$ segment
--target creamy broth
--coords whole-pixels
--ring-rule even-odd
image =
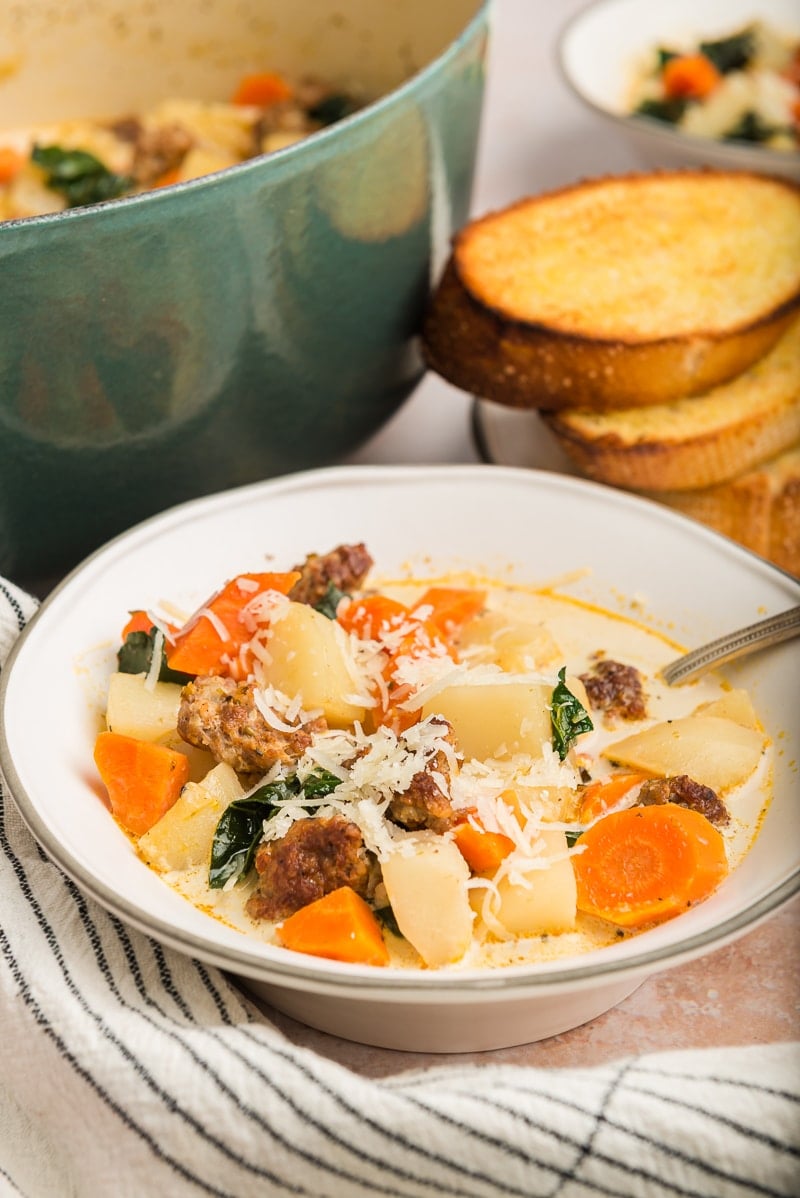
[[[640,675],[647,708],[643,719],[612,718],[582,702],[595,727],[575,738],[562,762],[548,742],[537,753],[499,751],[495,759],[477,762],[467,758],[455,735],[456,764],[448,779],[447,796],[455,812],[477,812],[485,827],[490,827],[494,809],[507,821],[509,808],[497,809],[497,799],[504,795],[536,796],[513,817],[526,825],[527,844],[537,844],[535,827],[563,840],[563,850],[546,850],[554,862],[568,860],[570,870],[581,851],[581,837],[571,844],[563,837],[582,831],[578,801],[587,780],[603,779],[617,770],[618,763],[607,755],[608,747],[644,729],[693,715],[701,706],[731,695],[731,689],[720,676],[709,675],[690,685],[670,689],[659,679],[659,671],[680,649],[668,637],[631,618],[595,608],[558,593],[496,583],[458,578],[436,581],[436,585],[479,587],[485,594],[483,613],[464,624],[455,640],[456,661],[439,659],[433,668],[420,666],[421,694],[431,692],[422,714],[438,713],[437,703],[454,682],[476,688],[522,679],[551,693],[564,666],[568,685],[581,692],[580,676],[592,673],[598,657],[633,667]],[[383,936],[391,966],[399,968],[491,968],[563,958],[597,950],[653,925],[627,927],[579,910],[564,931],[545,926],[528,934],[510,934],[492,915],[492,882],[501,876],[464,869],[473,922],[469,942],[450,959],[439,960],[434,949],[429,960],[384,923]],[[260,880],[253,869],[246,878],[211,889],[206,859],[182,869],[163,868],[168,859],[152,857],[147,862],[162,874],[164,882],[211,916],[265,943],[281,945],[283,919],[252,918],[246,907]],[[759,725],[747,735],[760,738],[761,748],[745,780],[718,792],[731,819],[721,828],[729,870],[735,869],[753,842],[770,795],[771,748]],[[363,812],[355,818],[369,851],[383,864],[396,852],[413,856],[414,846],[437,838],[452,844],[453,832],[402,828],[384,816],[379,830]],[[497,649],[505,629],[539,629],[511,672],[498,666]],[[370,580],[370,586],[413,609],[430,584],[391,581],[380,585]],[[352,789],[337,808],[337,791],[321,802],[317,815],[329,814],[331,804],[342,812],[353,799]],[[385,888],[382,881],[368,902],[385,911]],[[359,668],[351,669],[351,700],[359,694]],[[523,872],[524,885],[540,885],[541,874]],[[147,857],[148,835],[137,841],[143,856]],[[374,708],[365,715],[367,728],[376,720]],[[293,813],[296,820],[309,815],[307,809]],[[367,740],[361,739],[360,753],[367,754]],[[484,901],[491,903],[483,919]]]

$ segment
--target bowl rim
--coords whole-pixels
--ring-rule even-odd
[[[568,43],[585,22],[601,10],[626,6],[632,0],[593,0],[566,21],[559,32],[556,43],[556,65],[563,81],[575,97],[590,111],[621,129],[637,131],[676,151],[685,152],[689,146],[701,155],[704,147],[721,163],[729,164],[731,169],[749,169],[742,163],[742,158],[756,155],[765,168],[773,168],[777,175],[800,162],[800,149],[797,153],[774,150],[748,141],[724,141],[709,137],[694,136],[658,121],[651,117],[618,111],[591,98],[584,89],[581,81],[568,64]],[[637,0],[641,5],[647,0]]]
[[[476,7],[472,16],[442,51],[398,85],[361,108],[331,125],[324,127],[298,142],[266,154],[258,155],[233,165],[207,174],[159,188],[100,202],[43,214],[0,221],[0,237],[3,230],[24,227],[48,227],[68,221],[87,219],[101,212],[118,212],[161,203],[172,194],[185,194],[208,189],[231,177],[239,177],[261,168],[266,161],[282,164],[295,158],[313,138],[313,146],[325,145],[332,137],[341,136],[342,130],[358,127],[379,114],[405,101],[415,91],[425,92],[434,77],[444,70],[488,24],[496,0],[474,0]]]
[[[389,977],[379,967],[355,966],[319,959],[310,962],[302,955],[256,942],[241,949],[175,926],[158,914],[138,908],[99,879],[58,841],[22,784],[5,735],[0,735],[0,767],[9,793],[29,830],[48,855],[82,890],[128,924],[183,953],[248,978],[284,987],[340,996],[359,993],[383,1001],[451,1001],[489,992],[502,999],[591,987],[599,982],[641,976],[674,966],[719,947],[756,926],[800,892],[800,867],[795,868],[738,911],[676,943],[630,950],[625,958],[600,953],[548,962],[534,969],[528,964],[495,970],[393,971]],[[524,480],[558,491],[589,491],[611,504],[646,506],[652,520],[685,528],[691,524],[693,538],[713,543],[754,571],[800,594],[800,582],[713,531],[664,508],[583,479],[523,468],[477,464],[468,466],[335,466],[289,475],[189,501],[140,522],[88,556],[47,597],[14,644],[0,676],[0,730],[6,727],[4,715],[15,664],[39,625],[76,577],[99,558],[120,552],[128,540],[191,518],[222,502],[244,502],[258,492],[285,492],[335,481],[337,485],[375,480],[463,479],[476,485],[492,473],[497,479]],[[625,943],[636,945],[640,938],[633,938]]]

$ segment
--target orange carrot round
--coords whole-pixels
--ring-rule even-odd
[[[351,887],[343,886],[302,908],[286,919],[277,932],[284,946],[295,951],[335,960],[381,966],[389,965],[389,954],[377,919],[369,906]]]
[[[668,60],[663,68],[662,81],[666,95],[670,98],[684,97],[694,99],[701,99],[709,95],[719,86],[722,76],[711,60],[702,54],[676,56]]]
[[[637,785],[645,780],[645,774],[631,772],[613,774],[606,778],[599,779],[587,785],[582,793],[579,817],[581,823],[589,823],[603,816],[613,808]]]
[[[583,851],[573,857],[579,910],[625,927],[633,927],[667,920],[704,899],[715,890],[728,872],[724,840],[715,827],[700,813],[674,804],[640,806],[609,814],[584,832],[579,841]]]
[[[189,779],[189,762],[186,755],[160,745],[109,731],[100,732],[95,744],[94,759],[101,778],[107,790],[112,813],[117,821],[131,834],[138,836],[148,831],[176,802],[183,787]]]
[[[11,181],[19,172],[22,168],[25,162],[25,157],[19,152],[11,147],[4,147],[0,146],[0,184],[7,183]]]
[[[149,633],[154,623],[146,611],[137,609],[129,612],[129,618],[122,630],[121,639],[123,643],[130,634],[136,632],[144,632]]]
[[[489,831],[482,827],[478,827],[469,819],[453,827],[453,840],[472,871],[476,873],[494,873],[502,862],[514,848],[514,841],[504,834]]]
[[[284,78],[275,72],[261,72],[244,76],[240,81],[232,97],[232,103],[247,106],[265,107],[290,99],[293,93],[292,88]]]
[[[300,576],[298,571],[284,573],[243,573],[228,582],[199,609],[176,635],[174,645],[168,649],[168,664],[171,669],[185,674],[206,675],[231,672],[226,663],[233,659],[244,644],[252,638],[254,630],[242,620],[243,609],[259,595],[270,589],[286,595]]]
[[[485,605],[486,592],[470,588],[446,587],[430,587],[415,605],[414,613],[420,610],[430,608],[430,612],[424,617],[446,638],[451,638],[459,633],[465,625],[482,611]]]
[[[404,604],[385,595],[377,594],[363,597],[343,606],[337,611],[337,620],[348,633],[354,633],[362,639],[379,639],[381,635],[395,628],[402,626],[409,617],[409,610]]]

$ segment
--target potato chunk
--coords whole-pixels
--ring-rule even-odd
[[[718,699],[699,705],[693,714],[700,716],[714,716],[728,719],[745,727],[756,730],[759,728],[759,722],[749,695],[744,689],[734,689],[724,694]]]
[[[545,845],[545,856],[551,860],[548,867],[527,873],[528,885],[512,881],[509,877],[502,877],[497,883],[499,898],[482,890],[475,890],[479,912],[487,901],[491,913],[511,935],[521,937],[560,933],[574,930],[576,923],[576,908],[577,890],[571,859],[566,856],[566,834],[558,829],[547,829],[540,834]]]
[[[182,686],[173,683],[157,682],[150,688],[145,686],[147,674],[117,673],[112,674],[109,685],[106,714],[106,723],[110,731],[145,741],[156,741],[176,728]]]
[[[423,833],[413,839],[413,852],[407,855],[398,849],[382,862],[383,882],[399,929],[429,967],[436,967],[456,961],[462,957],[471,941],[474,916],[469,902],[466,884],[469,878],[469,868],[454,842]]]
[[[187,782],[176,802],[138,842],[139,853],[149,865],[162,872],[187,869],[209,861],[212,840],[219,818],[230,803],[244,794],[236,774],[228,764],[220,763],[208,773],[202,783]]]
[[[349,702],[344,696],[352,695],[356,685],[347,667],[345,656],[346,651],[340,626],[306,604],[290,603],[286,614],[276,621],[267,646],[272,661],[264,667],[266,681],[292,698],[301,694],[303,706],[309,711],[321,708],[330,727],[344,728],[364,719],[365,708]]]
[[[545,624],[512,619],[498,612],[488,611],[474,618],[462,632],[458,644],[460,652],[474,653],[476,659],[495,663],[508,673],[522,673],[555,665],[563,655]]]
[[[667,776],[685,774],[721,794],[742,784],[755,770],[764,747],[764,739],[761,733],[729,719],[711,715],[696,715],[660,723],[608,746],[602,755],[612,761],[652,775]]]
[[[486,760],[524,753],[537,757],[541,756],[543,743],[551,741],[550,705],[553,688],[544,683],[517,680],[511,676],[508,680],[492,680],[446,687],[422,707],[423,717],[437,713],[447,719],[453,727],[457,746],[466,759]]]

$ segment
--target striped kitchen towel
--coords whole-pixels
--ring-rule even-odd
[[[0,793],[0,1195],[30,1198],[136,1198],[149,1195],[248,1198],[258,1196],[453,1198],[616,1198],[740,1198],[800,1195],[800,1044],[786,1044],[641,1055],[590,1068],[556,1070],[486,1064],[446,1064],[370,1080],[292,1043],[222,973],[167,949],[130,928],[87,897],[37,848],[7,794]],[[0,579],[0,650],[6,651],[36,606],[30,597]]]

